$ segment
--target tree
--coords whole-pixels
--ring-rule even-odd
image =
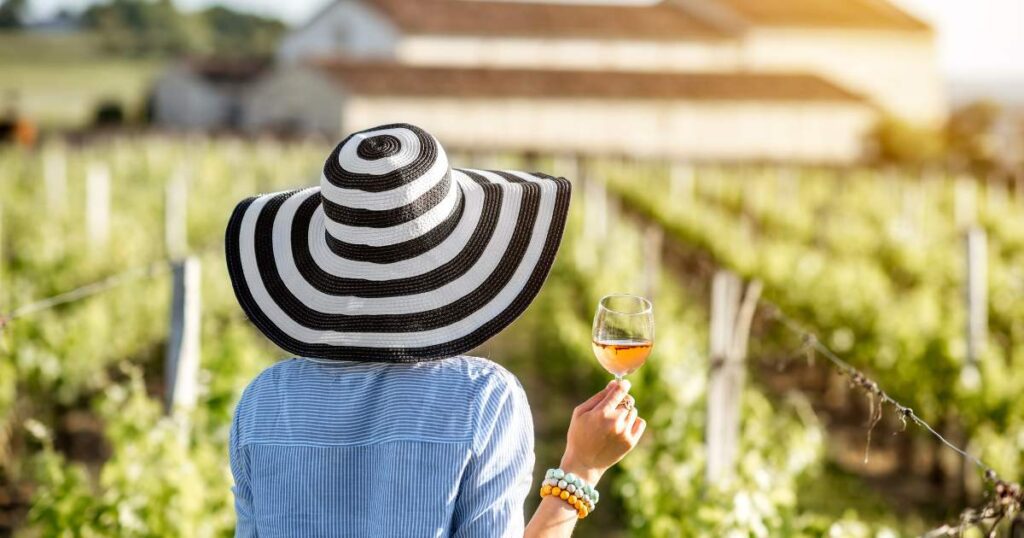
[[[23,25],[24,17],[28,7],[28,0],[0,0],[0,29],[10,29],[19,28]]]
[[[102,36],[105,47],[113,52],[137,55],[160,55],[185,53],[196,49],[201,38],[202,28],[197,26],[195,21],[178,11],[170,0],[112,0],[108,3],[91,5],[82,15],[84,25],[95,30]]]
[[[270,55],[286,28],[280,20],[243,13],[219,6],[211,7],[197,13],[187,14],[176,9],[171,0],[110,0],[104,3],[91,5],[82,15],[82,25],[97,31],[101,36],[108,51],[125,54],[155,56],[190,54],[210,54],[248,57]]]
[[[894,163],[920,165],[940,160],[945,149],[942,130],[912,125],[892,117],[885,117],[878,123],[870,137],[873,142],[875,160],[882,163]]]
[[[272,54],[286,26],[279,20],[239,12],[220,6],[214,6],[203,11],[201,15],[208,26],[212,52],[219,55],[234,56],[268,56]]]
[[[994,128],[1001,112],[997,104],[986,101],[978,101],[959,108],[952,113],[947,126],[947,142],[951,156],[963,164],[979,172],[990,171],[997,163],[996,146],[994,142]]]

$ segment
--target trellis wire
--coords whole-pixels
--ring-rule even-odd
[[[6,315],[0,314],[0,330],[13,320],[65,304],[74,302],[108,291],[133,281],[155,276],[169,270],[170,266],[167,261],[162,260],[148,265],[134,268],[51,297],[20,306]]]
[[[143,266],[138,266],[97,281],[87,284],[66,292],[21,306],[6,314],[0,313],[0,331],[12,321],[32,314],[99,294],[136,280],[153,277],[170,271],[175,260],[171,259],[162,259]],[[222,247],[218,244],[212,244],[205,247],[195,250],[195,254],[200,256],[213,252],[218,252]]]
[[[981,469],[986,480],[994,485],[995,496],[979,510],[967,509],[962,512],[958,526],[944,525],[925,533],[925,537],[960,536],[966,528],[978,525],[989,519],[996,519],[985,536],[993,536],[997,526],[1004,518],[1017,514],[1013,526],[1022,525],[1020,513],[1024,502],[1024,491],[1019,484],[1005,481],[999,477],[993,468],[966,450],[954,444],[938,432],[926,421],[915,413],[911,407],[902,404],[887,393],[873,380],[836,354],[821,342],[816,334],[806,329],[793,319],[785,315],[779,307],[764,300],[768,317],[776,320],[801,339],[804,351],[815,351],[827,358],[841,374],[849,376],[852,382],[873,397],[879,398],[879,418],[881,405],[888,403],[895,407],[898,415],[904,424],[909,420],[929,433],[946,446]],[[873,422],[877,422],[873,405],[872,414]]]

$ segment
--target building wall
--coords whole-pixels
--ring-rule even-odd
[[[398,42],[395,54],[398,60],[409,64],[499,67],[559,68],[563,69],[713,71],[728,70],[736,67],[742,55],[741,43],[733,40],[664,42],[660,41],[580,39],[496,38],[481,36],[421,36],[406,36]]]
[[[278,59],[287,62],[294,62],[313,57],[331,56],[341,54],[359,57],[392,57],[400,34],[392,23],[359,0],[341,0],[330,5],[326,10],[308,24],[289,32],[283,39],[278,50]]]
[[[231,99],[178,65],[167,70],[159,77],[154,86],[154,120],[158,125],[171,128],[195,130],[211,130],[225,127],[232,106]]]
[[[947,105],[932,36],[925,33],[791,29],[753,29],[738,41],[657,42],[568,39],[493,38],[466,36],[409,36],[397,41],[396,58],[409,64],[503,67],[562,68],[655,71],[726,71],[811,72],[868,97],[895,116],[920,124],[938,124],[946,118]]]
[[[943,121],[948,111],[932,36],[926,33],[789,29],[755,29],[748,33],[743,50],[743,65],[746,69],[761,71],[807,71],[818,74],[851,90],[865,95],[893,115],[916,123],[934,125]]]
[[[667,71],[777,71],[814,73],[870,98],[890,114],[918,124],[935,125],[946,119],[947,107],[932,34],[925,32],[752,27],[735,40],[649,41],[470,36],[404,35],[385,17],[359,0],[342,0],[335,3],[311,23],[287,35],[279,50],[279,58],[288,61],[340,53],[358,57],[375,56],[392,58],[414,65],[435,65]]]
[[[518,151],[603,153],[705,160],[786,160],[839,163],[856,162],[863,154],[865,137],[876,119],[874,109],[855,103],[660,101],[525,99],[466,99],[371,97],[358,96],[347,100],[342,113],[342,132],[349,132],[373,125],[397,121],[408,122],[423,126],[452,149],[501,149]]]
[[[340,89],[313,70],[298,66],[281,68],[255,85],[250,91],[245,103],[244,126],[250,132],[269,131],[285,134],[301,134],[318,133],[333,138],[339,135],[340,112],[344,96]]]

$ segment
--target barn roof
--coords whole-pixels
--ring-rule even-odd
[[[371,5],[376,7],[401,29],[413,34],[452,34],[457,35],[574,38],[620,38],[673,40],[729,38],[732,33],[670,1],[646,5],[598,5],[468,0],[365,0]]]
[[[477,68],[409,66],[402,64],[331,59],[312,63],[348,92],[359,95],[425,97],[557,98],[718,100],[723,101],[748,100],[821,101],[864,102],[862,97],[819,77],[807,74],[753,73],[680,73]]]
[[[732,10],[742,19],[755,26],[846,28],[847,29],[869,29],[915,31],[928,31],[932,28],[926,23],[895,6],[890,0],[713,0]]]
[[[250,82],[269,70],[272,64],[267,58],[227,58],[207,57],[205,58],[193,58],[186,60],[185,64],[187,69],[196,76],[210,84],[227,86],[243,84]]]
[[[565,4],[534,1],[455,0],[364,0],[379,10],[401,29],[411,34],[432,34],[519,37],[652,39],[661,40],[726,39],[734,37],[747,25],[754,26],[929,31],[931,26],[895,6],[890,0],[665,0],[648,4]]]

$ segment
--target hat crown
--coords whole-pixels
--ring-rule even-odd
[[[395,242],[420,236],[450,216],[456,210],[459,194],[451,179],[451,171],[445,151],[434,137],[422,129],[408,124],[392,124],[354,133],[338,144],[326,160],[321,181],[321,195],[328,224],[327,232],[339,241],[349,241],[354,234],[346,233],[354,228],[390,228]]]

